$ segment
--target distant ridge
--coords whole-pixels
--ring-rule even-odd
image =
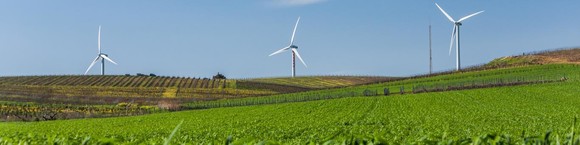
[[[580,64],[580,48],[567,48],[565,49],[561,49],[541,51],[529,53],[524,53],[521,55],[503,57],[495,59],[491,61],[484,66],[488,67],[501,67],[514,66],[527,65],[548,64],[559,63],[576,64]]]

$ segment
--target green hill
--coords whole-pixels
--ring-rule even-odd
[[[42,144],[65,143],[75,144],[88,143],[162,143],[182,119],[182,124],[172,139],[172,143],[185,142],[222,144],[230,141],[247,143],[265,141],[293,144],[305,144],[310,142],[325,143],[341,143],[352,144],[356,142],[432,144],[441,143],[460,144],[478,142],[500,142],[512,144],[552,141],[564,143],[572,141],[578,142],[577,127],[573,121],[580,112],[577,88],[580,84],[580,65],[570,64],[551,64],[457,73],[432,77],[418,78],[377,84],[253,98],[221,100],[213,103],[232,104],[245,101],[261,101],[256,99],[279,98],[269,100],[279,104],[220,108],[156,114],[132,117],[52,121],[46,122],[22,122],[0,123],[0,143],[21,143]],[[282,101],[292,98],[303,98],[319,94],[328,95],[388,88],[396,89],[405,86],[411,88],[416,85],[459,84],[476,81],[481,82],[514,78],[540,78],[545,77],[551,79],[555,76],[564,76],[567,80],[519,86],[511,86],[414,94],[408,89],[404,95],[374,96],[364,97],[360,95],[306,102],[286,103]]]

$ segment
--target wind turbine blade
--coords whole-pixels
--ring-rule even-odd
[[[436,5],[439,9],[450,21],[455,23],[455,20],[448,14],[436,3],[435,2]]]
[[[116,65],[119,65],[107,56],[105,55],[101,55],[101,57],[110,62]]]
[[[93,61],[85,72],[84,74],[86,75],[90,70],[92,67],[92,65],[93,67],[95,63],[98,62],[99,58],[100,60],[100,56],[97,56],[94,61]]]
[[[270,56],[272,56],[286,51],[290,48],[288,47],[284,47],[286,48],[283,48],[269,55]]]
[[[461,22],[469,18],[484,12],[485,11],[481,11],[474,13],[470,15],[464,17],[458,20],[458,22]]]
[[[303,64],[304,64],[305,67],[307,67],[306,63],[304,62],[297,50],[298,49],[293,48],[292,50]]]
[[[295,35],[298,24],[300,20],[300,17],[298,17],[298,19],[293,30],[291,41],[290,45],[293,45]]]
[[[454,25],[453,31],[452,32],[450,45],[449,54],[451,56],[452,49],[454,45],[454,41],[456,36],[457,30],[457,25]]]
[[[100,55],[101,52],[101,27],[99,24],[98,38],[98,51]]]

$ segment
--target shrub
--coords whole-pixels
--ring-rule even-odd
[[[213,75],[213,79],[226,79],[226,77],[222,74],[221,74],[218,72],[214,77]]]

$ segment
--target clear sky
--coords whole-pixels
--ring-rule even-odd
[[[293,26],[298,16],[302,17],[296,36],[296,45],[309,68],[297,63],[297,75],[363,75],[402,76],[428,73],[428,24],[433,25],[433,61],[435,71],[453,69],[455,64],[455,56],[449,56],[448,51],[452,25],[436,7],[433,0],[162,0],[1,0],[0,8],[0,76],[82,74],[97,54],[97,26],[102,25],[102,50],[120,65],[107,64],[107,74],[152,73],[169,76],[208,77],[220,72],[231,78],[243,78],[291,76],[291,52],[268,57],[270,53],[288,45]],[[485,63],[497,57],[539,50],[580,46],[580,0],[541,1],[521,0],[485,0],[477,1],[437,0],[439,4],[456,19],[481,10],[486,12],[465,21],[461,33],[463,66]],[[100,69],[98,65],[89,73],[98,74]]]

